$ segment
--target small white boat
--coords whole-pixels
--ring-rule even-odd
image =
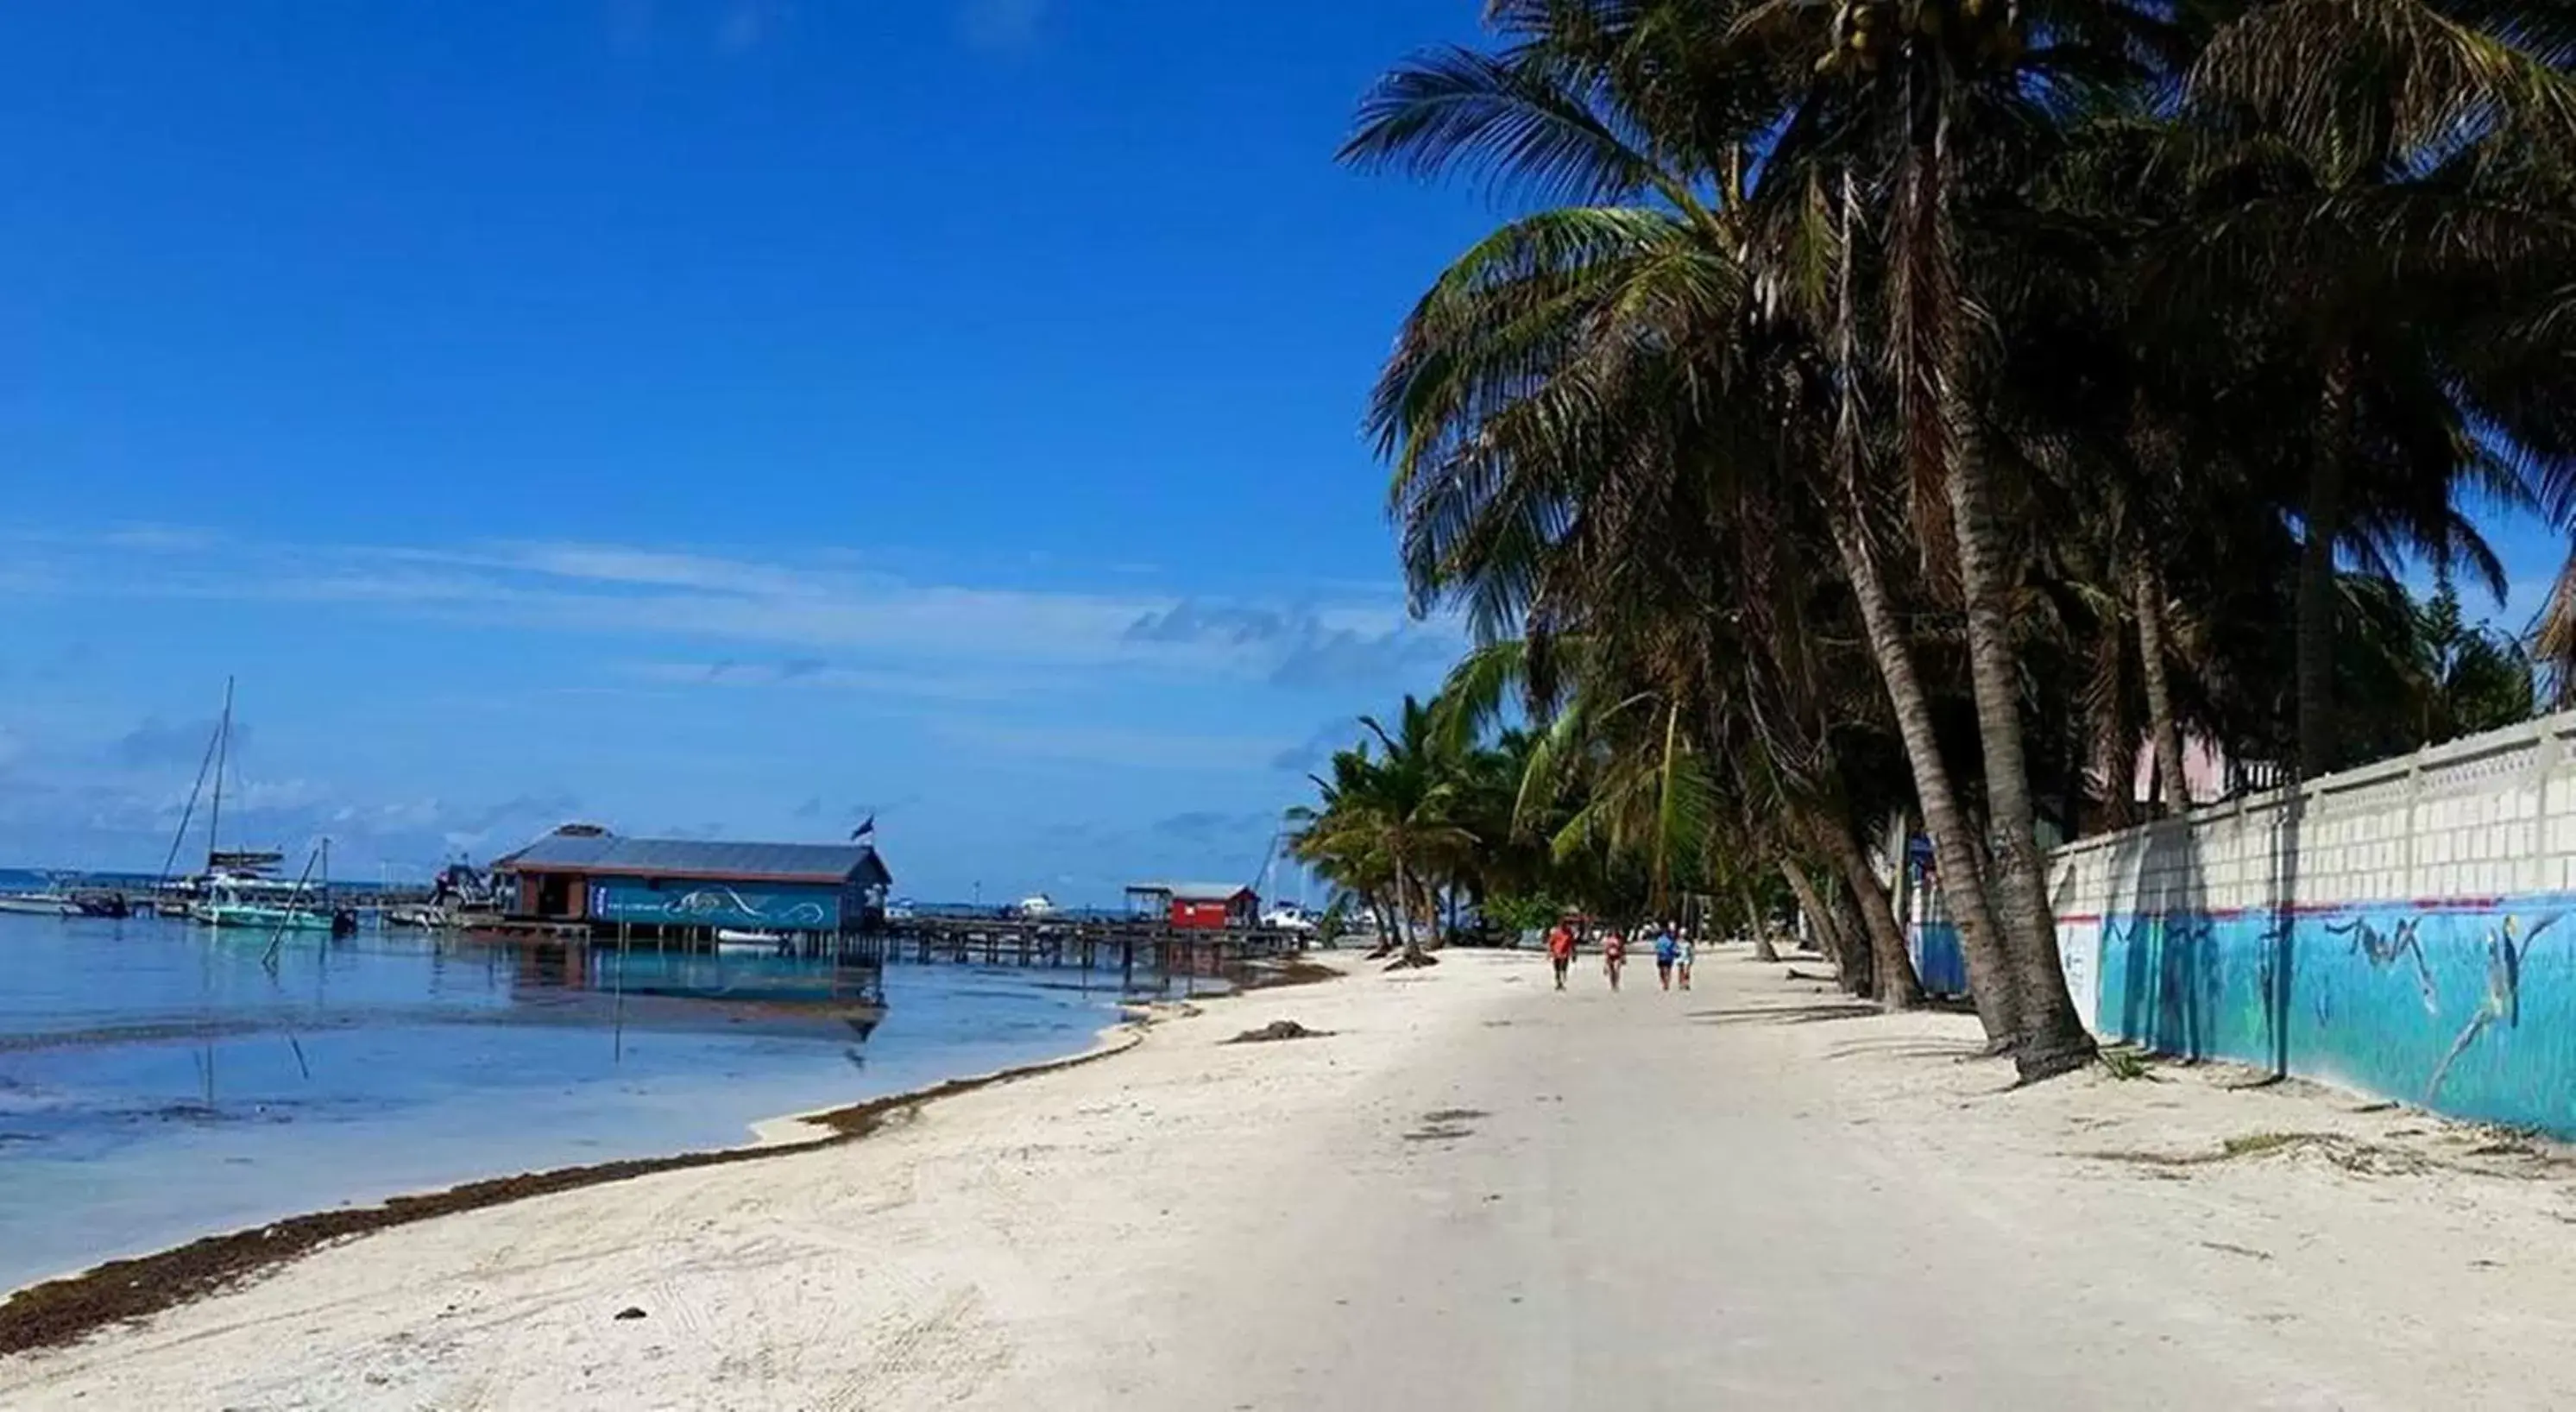
[[[17,893],[0,895],[0,914],[60,917],[71,917],[83,915],[84,911],[77,902],[69,897],[53,893]]]
[[[328,931],[337,929],[333,913],[315,908],[225,901],[200,903],[192,914],[199,923],[218,928],[269,930]]]
[[[717,950],[724,953],[743,953],[774,954],[785,949],[789,944],[789,938],[783,933],[755,930],[733,929],[720,929],[715,933]]]
[[[1058,907],[1051,897],[1043,893],[1037,893],[1020,900],[1013,909],[1014,915],[1027,919],[1042,919],[1053,915],[1058,911]]]

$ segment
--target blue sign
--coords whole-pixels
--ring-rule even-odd
[[[739,884],[669,880],[655,882],[621,879],[594,879],[591,885],[589,915],[597,921],[673,926],[820,931],[838,930],[841,919],[841,892],[831,886]]]

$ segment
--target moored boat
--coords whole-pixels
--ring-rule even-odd
[[[106,919],[125,919],[133,914],[133,905],[122,892],[87,891],[72,895],[71,900],[83,916]]]
[[[70,897],[54,893],[15,893],[0,895],[0,914],[63,917],[83,916],[83,910],[79,903]]]
[[[207,864],[203,873],[176,881],[169,890],[189,899],[185,915],[198,922],[215,928],[327,932],[336,936],[355,932],[358,918],[355,910],[332,906],[328,893],[329,839],[323,838],[304,875],[289,883],[270,874],[285,858],[276,850],[221,848],[220,831],[225,782],[227,778],[234,698],[233,682],[227,679],[222,712],[203,768],[192,790],[171,849],[174,856],[194,814],[199,791],[212,782],[211,802],[206,818]],[[314,862],[320,864],[320,882],[311,879]]]
[[[191,909],[191,917],[203,924],[219,928],[307,931],[336,931],[341,929],[340,913],[325,905],[316,905],[309,890],[275,885],[257,889],[218,884],[208,889],[205,897]]]

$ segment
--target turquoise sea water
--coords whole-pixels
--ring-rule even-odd
[[[742,1143],[752,1122],[1081,1050],[1117,1016],[1118,978],[1063,971],[896,965],[881,970],[775,957],[507,945],[405,932],[287,936],[271,959],[266,934],[216,933],[167,919],[55,919],[0,915],[0,1289],[284,1215],[531,1169]]]

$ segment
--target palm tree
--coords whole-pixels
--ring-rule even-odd
[[[1501,58],[1444,50],[1394,73],[1371,101],[1346,156],[1431,170],[1470,161],[1543,185],[1638,199],[1640,205],[1552,209],[1514,222],[1459,260],[1418,306],[1382,381],[1373,419],[1397,463],[1396,495],[1416,590],[1454,587],[1480,630],[1495,635],[1568,610],[1575,595],[1601,599],[1604,568],[1656,550],[1682,476],[1768,474],[1774,486],[1814,489],[1822,351],[1778,303],[1796,277],[1787,256],[1775,274],[1747,262],[1761,252],[1740,156],[1781,106],[1761,92],[1778,54],[1725,47],[1726,27],[1706,24],[1707,7],[1604,5],[1505,5],[1499,23],[1516,42]],[[1878,575],[1855,572],[1873,642],[1899,712],[1928,822],[1949,861],[1987,1029],[2000,1044],[2019,1033],[2018,984],[1986,908],[1970,834],[1934,742],[1928,701]],[[1673,74],[1724,78],[1748,100],[1734,117],[1688,109]],[[1578,534],[1598,536],[1591,552],[1559,556],[1547,575],[1536,556]],[[1865,534],[1838,534],[1846,563],[1868,563]],[[1845,522],[1865,510],[1857,496],[1830,497]],[[2054,943],[2044,924],[2029,928],[2054,968]],[[1717,58],[1701,62],[1694,44],[1715,38]]]
[[[2343,763],[2334,700],[2338,560],[2356,554],[2377,568],[2400,546],[2490,569],[2491,561],[2451,507],[2463,485],[2503,502],[2567,501],[2572,464],[2563,398],[2534,396],[2534,371],[2569,351],[2551,326],[2519,317],[2518,307],[2561,278],[2575,246],[2567,161],[2576,155],[2576,86],[2565,70],[2576,49],[2576,20],[2550,7],[2476,0],[2282,0],[2247,6],[2213,35],[2189,71],[2185,110],[2190,178],[2210,197],[2164,257],[2181,275],[2170,307],[2189,313],[2215,306],[2250,314],[2316,411],[2296,435],[2307,463],[2294,502],[2302,531],[2298,586],[2297,730],[2300,772],[2312,776]]]
[[[2013,625],[2016,556],[1990,427],[1991,351],[1978,336],[2016,263],[1972,258],[1980,216],[2011,201],[2072,119],[2104,93],[2153,81],[2164,49],[2178,37],[2162,6],[2119,0],[2032,0],[2005,6],[1974,0],[1853,0],[1845,4],[1768,6],[1762,25],[1785,51],[1809,57],[1812,79],[1795,92],[1770,163],[1844,195],[1841,235],[1846,247],[1866,240],[1878,298],[1867,330],[1894,395],[1893,426],[1918,521],[1916,544],[1956,583],[1976,711],[1995,890],[1994,917],[2016,992],[2016,1063],[2026,1080],[2064,1071],[2089,1061],[2094,1046],[2066,991],[2043,887],[2037,820],[2024,735],[2021,661]],[[1861,315],[1846,289],[1837,293],[1838,345],[1862,342],[1847,324]]]
[[[1390,904],[1394,879],[1391,856],[1383,846],[1383,830],[1371,797],[1376,787],[1373,763],[1364,747],[1337,751],[1329,764],[1330,778],[1310,776],[1320,795],[1318,804],[1296,806],[1287,811],[1287,845],[1292,855],[1370,913],[1384,934],[1395,935],[1394,911]]]
[[[2576,14],[2487,0],[1493,0],[1494,52],[1443,49],[1396,69],[1367,100],[1345,158],[1433,175],[1468,168],[1555,205],[1513,218],[1446,269],[1410,315],[1372,403],[1416,601],[1462,603],[1481,641],[1514,644],[1572,802],[1551,825],[1608,887],[1671,888],[1728,872],[1683,837],[1744,839],[1825,916],[1813,862],[1858,903],[1878,969],[1903,952],[1858,842],[1861,822],[1919,810],[1961,925],[1982,1020],[2030,1079],[2081,1064],[2091,1046],[2066,994],[2040,874],[2040,821],[2125,820],[2138,744],[2150,745],[2166,808],[2184,804],[2183,731],[2315,773],[2354,747],[2424,739],[2527,709],[2529,667],[2439,599],[2419,612],[2398,585],[2415,562],[2495,586],[2498,566],[2461,506],[2471,496],[2576,522],[2576,405],[2563,396],[2576,320]],[[2576,555],[2540,637],[2563,693],[2576,689]],[[1853,766],[1880,740],[1903,754],[1913,800],[1874,798]],[[1861,705],[1846,670],[1864,651],[1878,700]]]
[[[1335,753],[1331,779],[1316,778],[1322,805],[1290,810],[1292,853],[1338,885],[1379,902],[1401,937],[1408,960],[1420,957],[1422,927],[1438,925],[1440,882],[1456,877],[1477,841],[1453,816],[1461,791],[1457,759],[1443,748],[1432,708],[1408,695],[1392,732],[1370,715],[1358,720],[1378,746],[1374,755],[1367,743]]]

